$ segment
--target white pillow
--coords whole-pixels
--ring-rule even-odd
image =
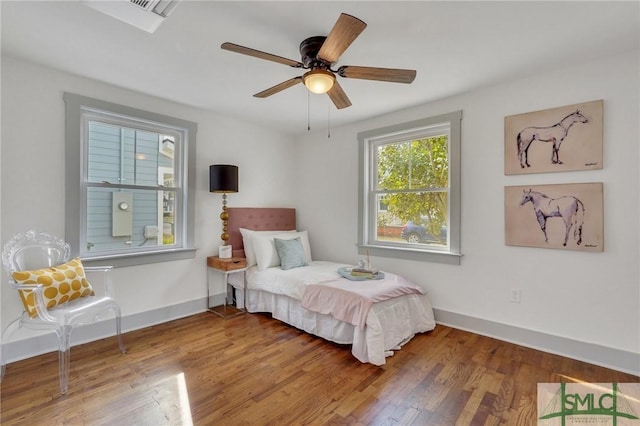
[[[279,266],[281,262],[276,249],[274,241],[274,238],[284,239],[285,240],[300,237],[304,250],[307,264],[312,261],[309,241],[307,231],[301,231],[297,232],[288,232],[272,235],[264,235],[254,234],[252,237],[252,242],[258,268],[261,271],[274,266]]]
[[[247,261],[247,267],[251,267],[257,264],[253,242],[253,235],[275,235],[283,233],[289,233],[296,232],[296,230],[286,230],[264,231],[259,231],[251,230],[243,228],[239,228],[239,230],[243,239],[243,243],[246,261]]]

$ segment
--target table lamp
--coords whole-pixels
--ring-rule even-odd
[[[227,223],[228,225],[229,214],[227,210],[227,193],[234,193],[238,192],[238,167],[233,165],[219,164],[210,166],[210,192],[218,193],[222,193],[223,203],[222,213],[220,215],[223,225],[221,234],[222,244],[219,248],[219,258],[228,258],[232,257],[232,247],[226,243],[229,238]]]

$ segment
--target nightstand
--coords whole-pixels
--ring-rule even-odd
[[[229,282],[229,275],[237,273],[242,273],[242,289],[246,297],[246,285],[245,272],[247,268],[245,258],[238,257],[234,257],[226,259],[222,259],[217,256],[211,256],[207,258],[207,267],[222,275],[224,284],[226,289],[223,305],[211,306],[211,286],[209,280],[209,274],[207,274],[207,309],[212,312],[226,319],[246,312],[246,307],[237,307],[237,301],[233,304],[234,287]],[[231,292],[231,303],[228,299]]]

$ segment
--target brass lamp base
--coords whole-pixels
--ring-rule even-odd
[[[226,193],[223,193],[222,198],[223,210],[220,215],[220,219],[221,219],[223,224],[221,238],[223,242],[223,245],[226,245],[228,240],[229,240],[230,236],[228,232],[228,223],[229,215],[227,207],[227,197]]]

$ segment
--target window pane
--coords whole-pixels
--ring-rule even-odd
[[[400,234],[403,224],[401,219],[390,212],[387,202],[388,194],[378,194],[377,199],[377,216],[376,239],[381,241],[390,242],[401,242]]]
[[[171,191],[139,190],[125,190],[89,187],[87,191],[87,243],[86,252],[92,253],[117,250],[140,249],[147,247],[173,244],[175,240],[174,226],[175,198],[175,193]]]
[[[448,215],[448,193],[444,191],[436,191],[432,192],[404,193],[390,193],[378,196],[376,240],[401,244],[423,244],[446,247],[448,243],[447,221]]]
[[[410,189],[431,188],[445,188],[449,186],[448,177],[448,139],[445,134],[440,136],[416,140],[410,143],[411,148],[410,153]]]
[[[88,153],[88,182],[108,182],[114,184],[153,186],[158,185],[158,174],[160,168],[172,170],[170,174],[174,174],[174,160],[173,156],[175,140],[173,137],[152,132],[143,131],[96,121],[89,121]],[[166,186],[175,187],[175,181],[171,180]]]
[[[391,190],[408,189],[410,146],[408,143],[395,143],[378,146],[377,151],[377,188],[381,190]]]
[[[162,226],[160,230],[162,234],[162,243],[165,245],[170,245],[175,243],[175,192],[171,191],[160,191],[163,203],[162,210]]]
[[[437,188],[445,188],[449,186],[448,149],[448,138],[446,134],[438,136],[420,139],[399,143],[384,144],[377,147],[377,190],[407,190]]]
[[[89,125],[88,159],[88,180],[92,182],[104,182],[119,183],[121,154],[120,156],[120,132],[118,127],[92,122]]]

